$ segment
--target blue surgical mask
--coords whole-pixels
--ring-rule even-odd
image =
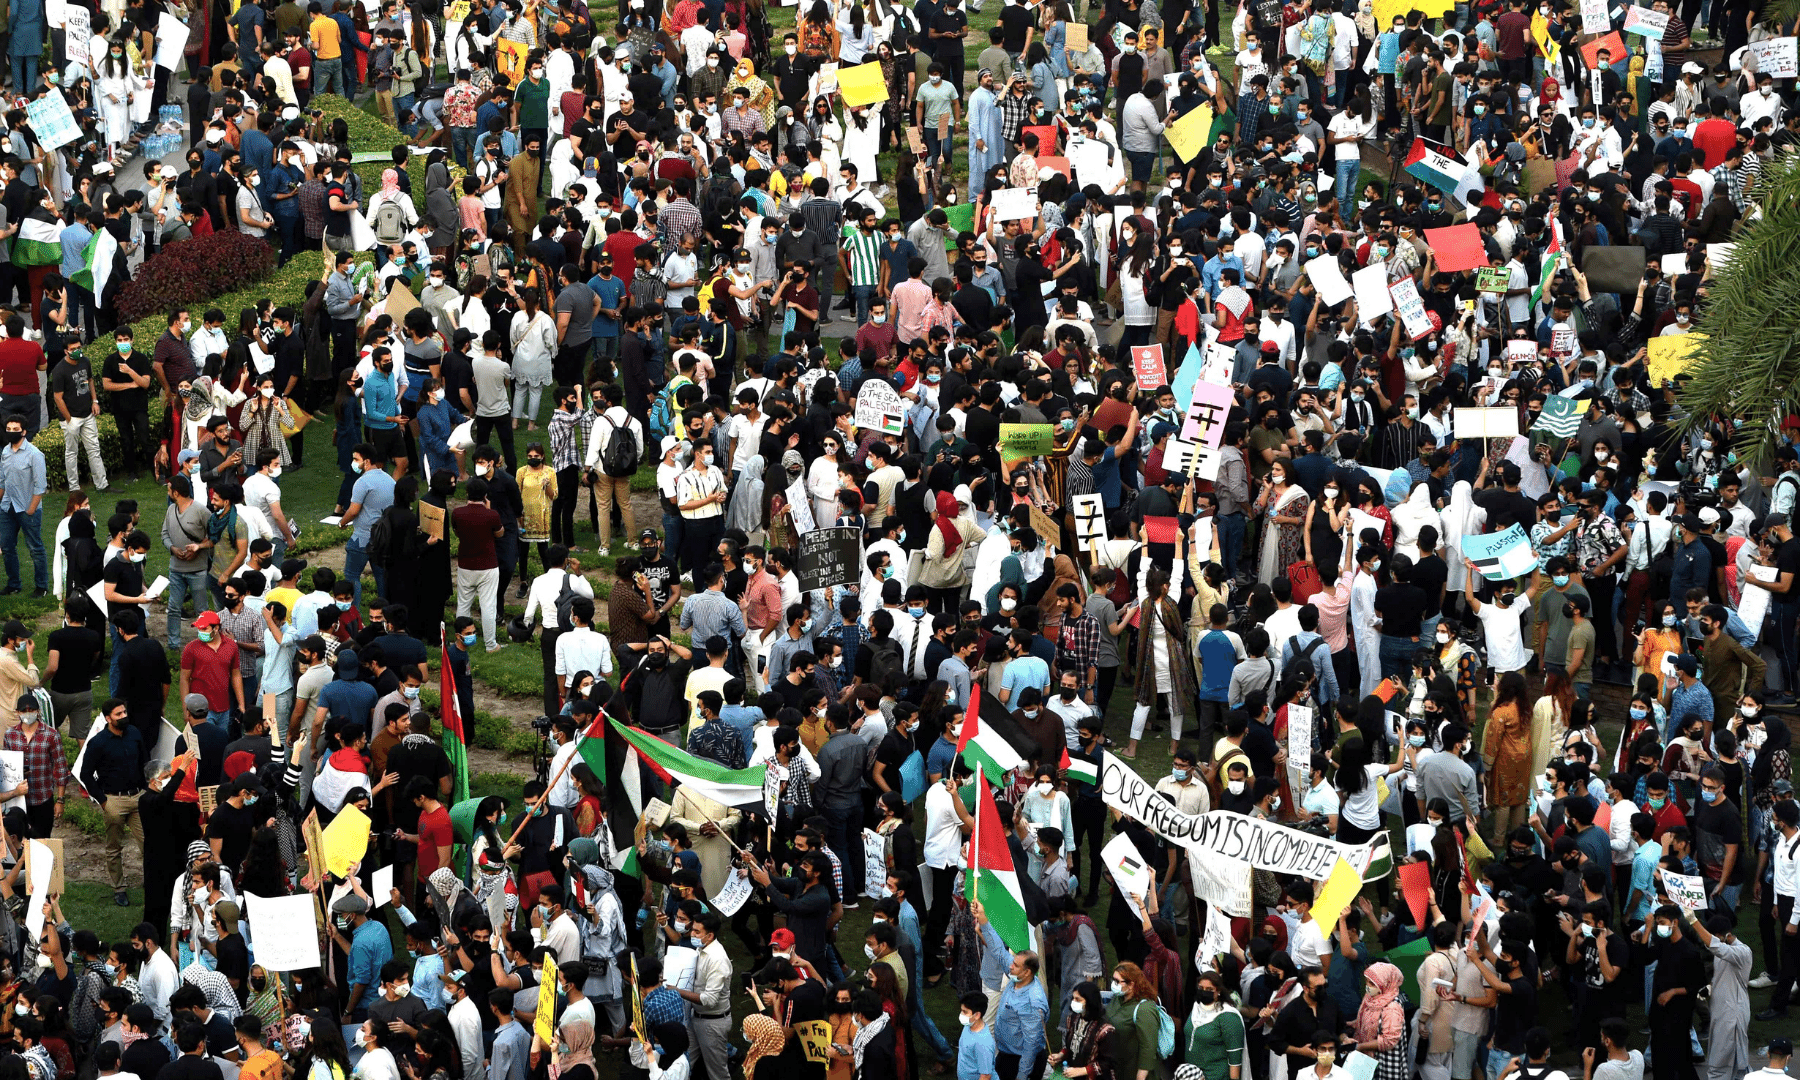
[[[1709,789],[1702,789],[1700,793],[1703,800],[1710,804],[1718,801],[1720,793]]]
[[[1418,748],[1423,747],[1426,742],[1426,737],[1422,734],[1415,734],[1408,737],[1408,742],[1411,747]]]
[[[334,601],[336,607],[341,611],[350,611],[354,606],[354,601]]]
[[[465,646],[473,646],[477,640],[477,636],[475,632],[472,632],[462,635],[461,640]]]
[[[1662,618],[1662,625],[1666,628],[1673,628],[1677,622],[1676,616],[1672,614],[1665,614]]]
[[[1629,710],[1631,718],[1636,719],[1644,719],[1648,714],[1647,708],[1634,706]]]
[[[1566,574],[1552,576],[1553,584],[1558,587],[1566,586],[1570,580],[1570,576]]]

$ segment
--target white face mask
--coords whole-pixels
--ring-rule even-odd
[[[1237,795],[1241,795],[1245,789],[1245,782],[1241,780],[1232,780],[1227,783],[1227,789],[1230,794]]]
[[[272,398],[274,394],[274,387],[260,387],[259,392],[260,396],[266,399]]]
[[[1035,792],[1041,797],[1046,798],[1050,797],[1053,791],[1053,786],[1048,782],[1039,782],[1034,785]],[[1747,709],[1746,715],[1751,715]]]

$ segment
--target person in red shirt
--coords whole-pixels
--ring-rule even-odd
[[[41,397],[38,381],[38,372],[46,367],[45,353],[39,344],[24,337],[24,320],[15,314],[7,320],[7,337],[0,341],[0,415],[22,419],[27,438],[33,437],[38,429]]]
[[[1726,153],[1737,144],[1737,130],[1730,120],[1724,119],[1727,107],[1724,98],[1713,98],[1710,102],[1711,117],[1696,126],[1692,139],[1695,149],[1704,154],[1704,167],[1710,171],[1724,162]]]
[[[208,705],[208,720],[223,727],[229,723],[232,707],[245,711],[244,691],[237,644],[222,632],[219,615],[213,611],[203,611],[192,621],[198,637],[183,648],[180,660],[179,699],[184,700],[190,692],[205,697]]]
[[[484,479],[471,479],[467,487],[468,502],[451,513],[451,526],[458,539],[458,564],[456,572],[457,613],[459,617],[468,614],[471,598],[479,605],[482,634],[491,653],[502,646],[494,637],[499,570],[495,541],[504,531],[500,517],[488,504],[489,485]]]
[[[287,52],[285,57],[291,69],[293,86],[300,106],[305,107],[309,101],[311,92],[313,56],[304,43],[304,34],[299,26],[288,28],[285,37]]]
[[[396,831],[397,838],[417,845],[416,880],[422,885],[440,868],[449,865],[453,840],[452,826],[448,812],[438,798],[439,786],[430,777],[414,776],[405,790],[409,801],[418,808],[419,816],[416,835]]]

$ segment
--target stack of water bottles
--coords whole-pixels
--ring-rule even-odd
[[[144,138],[141,150],[149,161],[158,161],[169,154],[183,151],[186,146],[186,126],[184,116],[184,107],[180,104],[165,104],[160,107],[156,123],[151,133]]]

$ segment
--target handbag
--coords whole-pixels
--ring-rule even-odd
[[[1322,581],[1314,563],[1309,560],[1303,560],[1287,567],[1287,576],[1292,587],[1292,602],[1296,604],[1305,604],[1314,595],[1323,590]]]
[[[289,419],[280,423],[280,428],[284,437],[292,438],[300,434],[304,427],[311,423],[313,419],[312,413],[302,408],[293,398],[289,397],[284,399],[287,406]]]

